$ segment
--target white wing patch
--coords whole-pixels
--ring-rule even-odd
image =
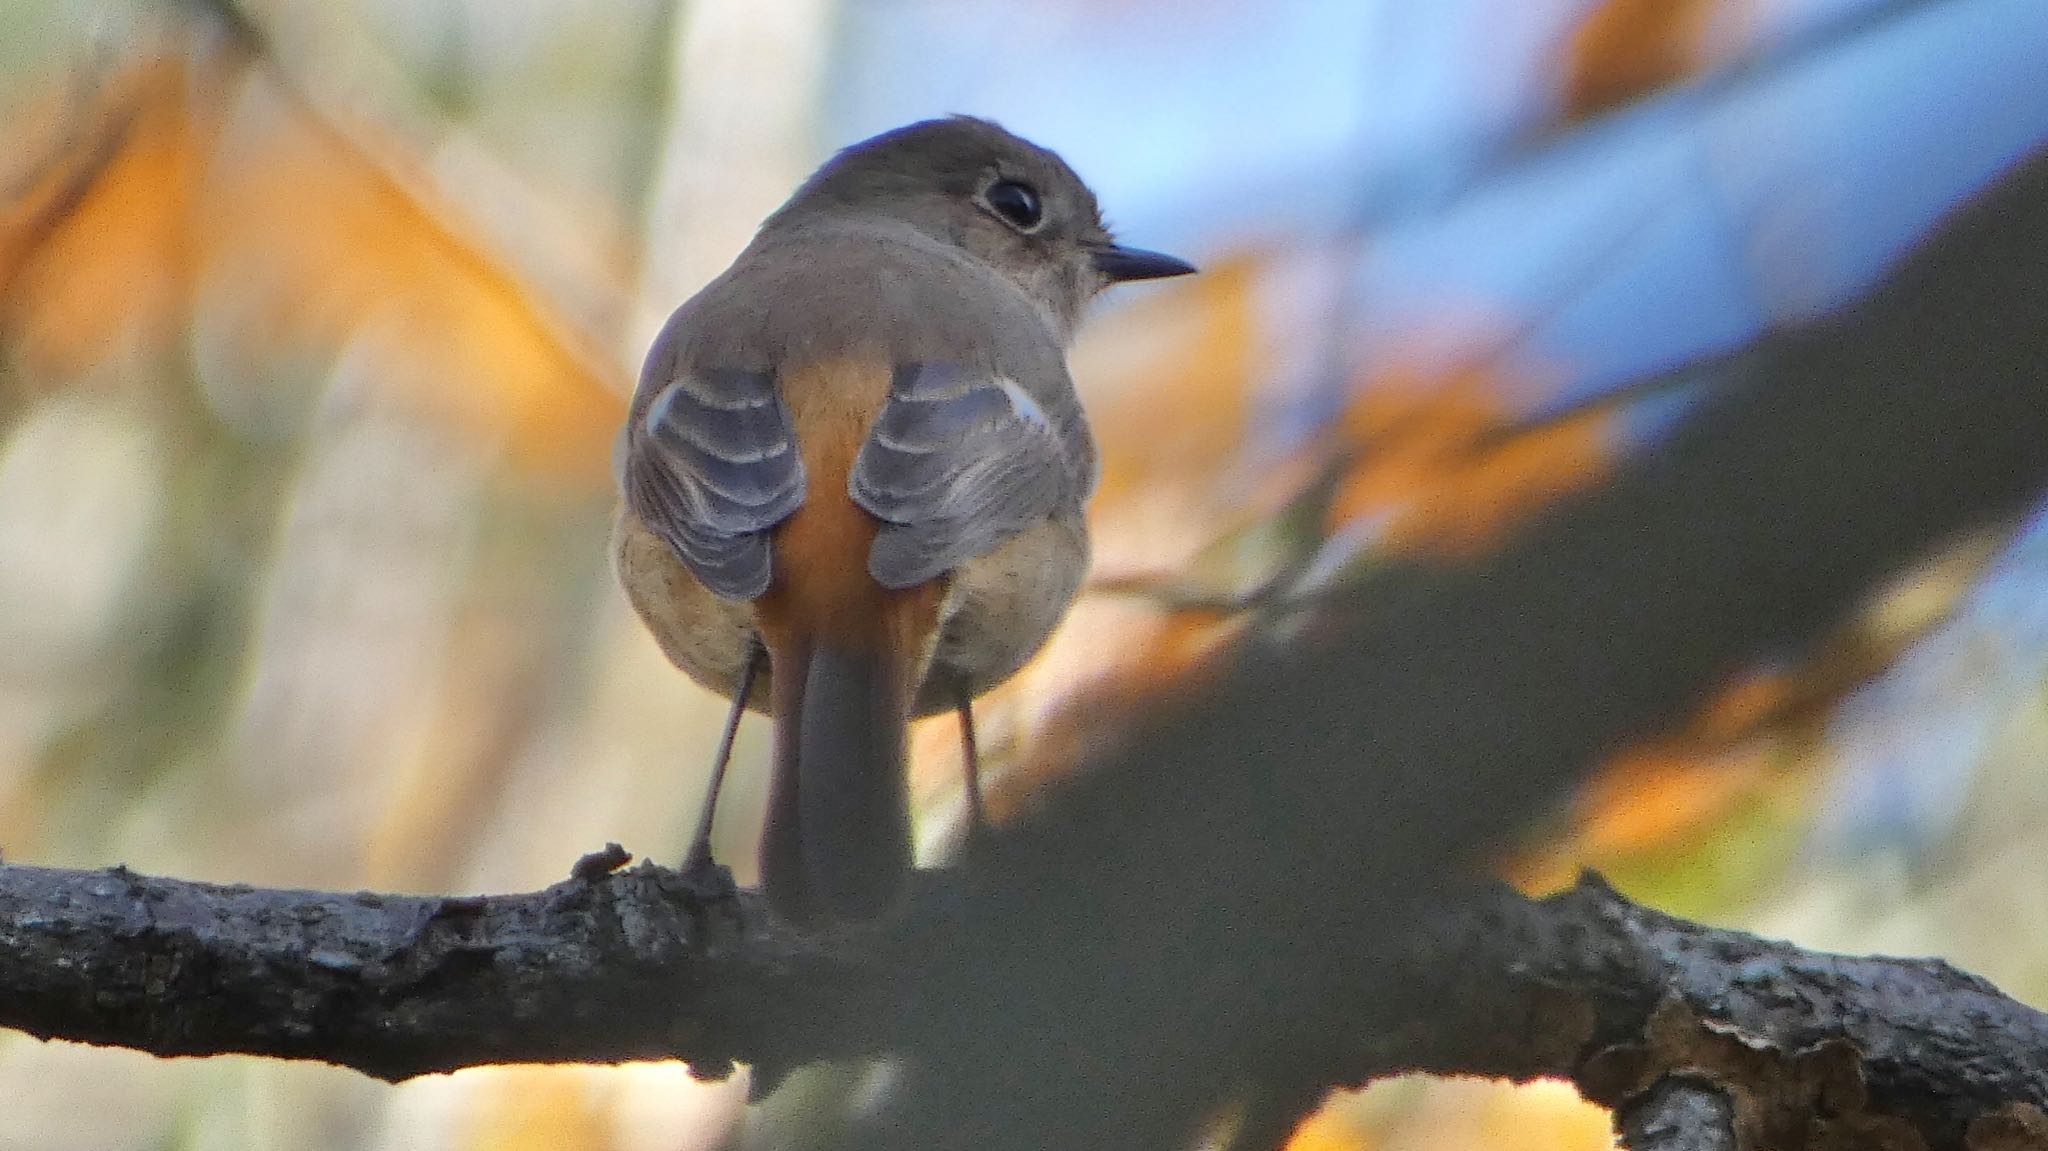
[[[1028,423],[1041,428],[1051,428],[1050,419],[1035,399],[1017,383],[1011,379],[998,377],[997,381],[1014,414]]]

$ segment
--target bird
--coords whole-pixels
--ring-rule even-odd
[[[911,719],[953,710],[960,717],[971,832],[983,827],[972,701],[1012,676],[1043,646],[1078,595],[1090,557],[1083,509],[1098,476],[1097,449],[1065,360],[1087,303],[1108,285],[1193,273],[1179,258],[1117,243],[1088,185],[1056,154],[983,119],[957,116],[913,123],[839,150],[769,216],[733,264],[675,310],[650,346],[614,455],[622,499],[614,533],[613,562],[626,596],[669,660],[694,680],[732,701],[684,871],[711,869],[710,829],[743,710],[773,717],[772,775],[758,861],[768,904],[793,922],[872,922],[903,906],[913,863],[905,742]]]

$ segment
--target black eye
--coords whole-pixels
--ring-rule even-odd
[[[993,183],[984,195],[988,205],[1006,220],[1020,229],[1028,231],[1038,225],[1042,218],[1042,205],[1038,192],[1028,184],[1009,180]]]

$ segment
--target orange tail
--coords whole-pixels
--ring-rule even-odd
[[[797,920],[868,920],[884,914],[901,901],[913,860],[905,756],[907,722],[945,593],[937,583],[901,590],[884,589],[868,573],[868,559],[880,522],[852,502],[847,477],[890,386],[887,365],[848,362],[801,372],[784,384],[809,478],[806,501],[774,534],[776,579],[755,606],[757,626],[769,654],[775,727],[774,775],[761,849],[762,885],[780,912]]]
[[[768,896],[783,914],[797,920],[869,920],[887,913],[901,901],[913,861],[905,749],[908,706],[903,670],[886,647],[864,651],[823,641],[773,649],[776,723],[773,785],[761,852],[762,879]]]

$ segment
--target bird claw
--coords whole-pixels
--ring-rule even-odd
[[[693,848],[683,862],[679,870],[683,884],[694,895],[708,902],[727,899],[737,894],[738,888],[730,868],[716,862],[708,851]]]

